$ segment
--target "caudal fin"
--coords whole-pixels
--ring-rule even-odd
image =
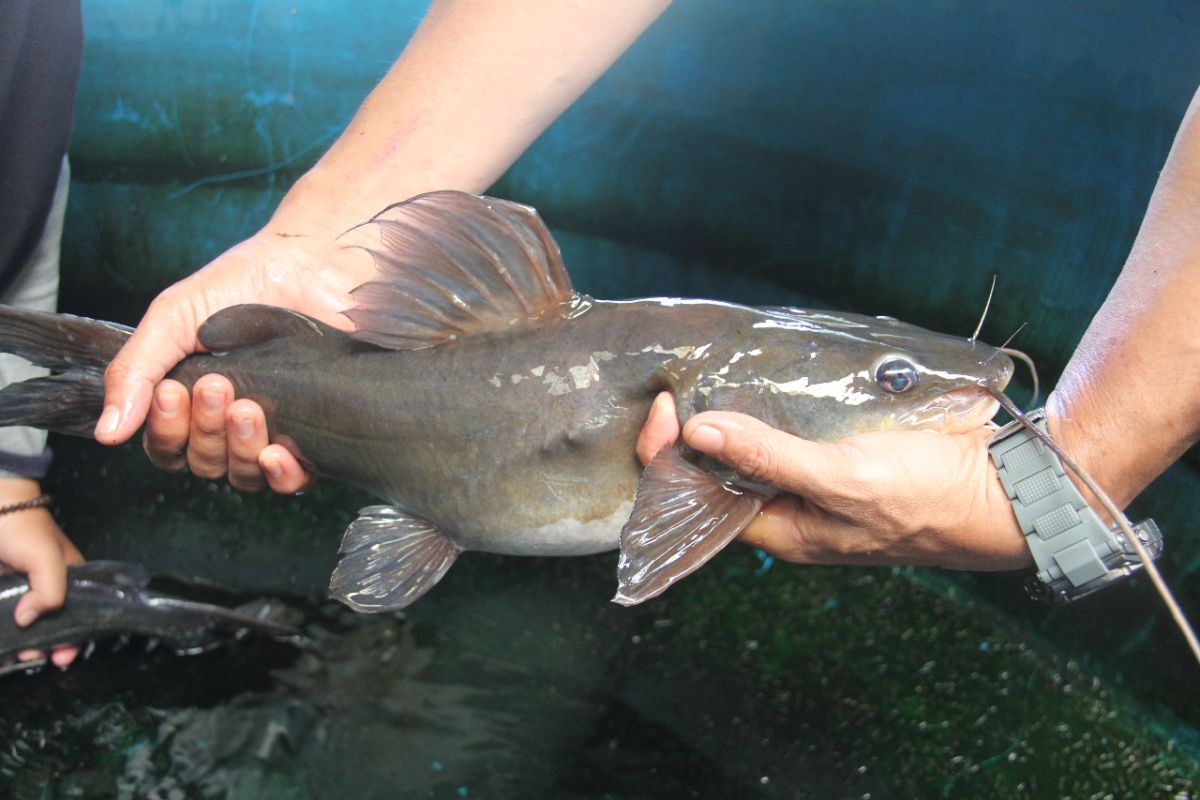
[[[103,377],[105,368],[128,338],[132,330],[125,326],[73,316],[0,306],[0,352],[10,353],[51,370],[51,375],[11,384],[0,391],[0,427],[18,425],[89,437],[103,407]]]

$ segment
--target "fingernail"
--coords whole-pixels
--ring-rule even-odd
[[[723,447],[725,439],[724,433],[717,428],[707,425],[700,425],[693,430],[687,438],[688,444],[697,450],[708,453],[720,452]]]
[[[115,432],[119,421],[119,414],[118,409],[114,406],[105,406],[101,416],[97,423],[94,433],[97,437],[110,435]]]
[[[277,460],[272,459],[267,461],[264,468],[272,478],[278,478],[282,476],[282,470],[280,465]]]
[[[173,391],[165,391],[156,395],[156,402],[160,415],[167,417],[173,417],[178,414],[182,406],[181,399],[177,393]]]
[[[200,390],[201,401],[208,410],[219,411],[225,406],[225,393],[219,390],[205,388]]]
[[[30,607],[26,606],[16,610],[14,617],[16,623],[21,627],[26,627],[32,623],[38,616],[37,611]]]
[[[240,416],[232,419],[232,425],[235,435],[241,439],[248,439],[253,435],[254,431],[253,421],[250,417]]]

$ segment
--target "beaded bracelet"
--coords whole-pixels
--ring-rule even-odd
[[[0,516],[20,511],[36,508],[49,506],[54,498],[48,494],[44,494],[34,498],[0,507]]]

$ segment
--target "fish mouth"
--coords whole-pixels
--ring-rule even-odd
[[[973,386],[944,393],[932,398],[923,404],[900,415],[898,422],[916,429],[935,430],[950,434],[962,433],[974,430],[988,423],[996,414],[999,409],[999,402],[982,386]]]

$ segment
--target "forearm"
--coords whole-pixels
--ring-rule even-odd
[[[1200,93],[1196,94],[1184,118],[1128,260],[1112,291],[1088,328],[1048,404],[1052,432],[1061,439],[1121,507],[1125,505],[1200,437],[1200,327],[1194,319],[1200,304]]]
[[[624,0],[603,3],[548,0],[497,3],[492,0],[436,0],[403,54],[363,104],[344,133],[282,203],[273,224],[315,223],[314,210],[326,217],[319,222],[338,232],[366,219],[387,205],[424,191],[449,188],[480,192],[494,182],[546,127],[599,77],[664,9],[670,0]]]
[[[153,388],[181,358],[197,349],[196,329],[207,317],[233,304],[252,302],[280,305],[344,328],[350,323],[342,313],[351,303],[350,292],[375,272],[371,258],[336,241],[339,235],[390,205],[434,188],[481,191],[491,184],[554,118],[593,82],[663,10],[670,0],[505,0],[436,0],[409,45],[328,152],[290,190],[265,228],[157,297],[136,331],[105,373],[105,408],[95,432],[99,440],[110,445],[127,440],[147,417]],[[174,426],[164,440],[151,419],[151,449],[174,463],[179,443]],[[177,397],[186,387],[174,386],[161,399]],[[213,454],[217,461],[230,455],[218,447]]]

